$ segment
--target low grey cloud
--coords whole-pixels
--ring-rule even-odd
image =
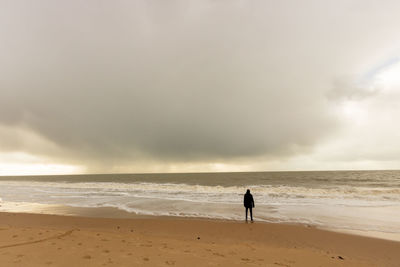
[[[29,153],[92,164],[114,160],[126,162],[145,159],[169,162],[187,162],[221,160],[264,156],[280,158],[311,150],[339,127],[338,119],[332,112],[333,108],[326,98],[332,88],[332,80],[339,73],[353,73],[361,59],[393,36],[389,32],[373,31],[374,42],[367,34],[373,26],[379,29],[398,17],[388,7],[385,19],[369,12],[376,8],[372,3],[359,8],[345,0],[330,4],[312,0],[307,3],[287,3],[272,1],[244,3],[240,1],[53,1],[23,2],[3,1],[0,6],[0,72],[0,124],[9,127],[16,127],[36,133],[58,148],[40,150],[37,146],[25,146]],[[333,97],[344,95],[356,98],[363,97],[364,93],[344,83],[334,84]],[[24,150],[18,144],[6,150]]]
[[[372,97],[377,94],[382,90],[382,86],[377,81],[373,80],[360,81],[361,78],[350,76],[343,78],[336,78],[333,82],[333,86],[331,90],[327,92],[327,96],[330,100],[337,101],[359,101],[367,98]]]

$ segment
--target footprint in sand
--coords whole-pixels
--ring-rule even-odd
[[[50,261],[48,261],[44,263],[47,265],[50,265],[54,263]]]
[[[171,261],[166,261],[164,262],[168,265],[175,265],[175,261],[169,260]]]
[[[86,255],[82,257],[85,259],[89,259],[93,258],[89,255]]]
[[[22,254],[18,254],[17,257],[18,258],[24,257],[24,255]]]
[[[108,250],[103,250],[104,253],[110,253],[110,251]]]
[[[145,257],[144,259],[143,257],[143,261],[149,261],[149,258]]]
[[[280,266],[289,267],[291,266],[283,263],[275,262],[274,264]]]
[[[18,235],[13,235],[12,238],[14,238],[18,237]]]
[[[218,253],[213,253],[213,255],[221,257],[225,257],[225,255]]]

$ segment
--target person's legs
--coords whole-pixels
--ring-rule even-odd
[[[248,212],[248,208],[246,206],[246,209],[245,214],[246,212],[245,220],[247,221]]]
[[[251,221],[253,221],[252,210],[251,206],[249,209],[250,209],[250,213]],[[247,220],[247,216],[246,214],[246,218]]]

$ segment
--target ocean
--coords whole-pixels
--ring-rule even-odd
[[[47,206],[61,206],[85,208],[109,207],[140,215],[194,217],[244,221],[243,196],[246,189],[250,189],[255,201],[254,218],[256,222],[300,223],[327,229],[392,239],[400,241],[400,171],[317,171],[315,172],[264,172],[230,173],[190,173],[168,174],[115,174],[36,176],[0,176],[0,211],[17,212],[43,212]]]

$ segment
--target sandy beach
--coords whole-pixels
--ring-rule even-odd
[[[0,267],[183,266],[239,266],[308,267],[351,266],[400,267],[400,135],[398,119],[400,115],[400,1],[327,1],[234,1],[230,0],[172,1],[125,0],[103,1],[2,0],[0,7]]]
[[[0,266],[244,266],[399,266],[400,258],[400,242],[389,241],[326,231],[307,226],[276,224],[193,219],[185,219],[169,217],[123,218],[101,218],[15,213],[0,213]]]

